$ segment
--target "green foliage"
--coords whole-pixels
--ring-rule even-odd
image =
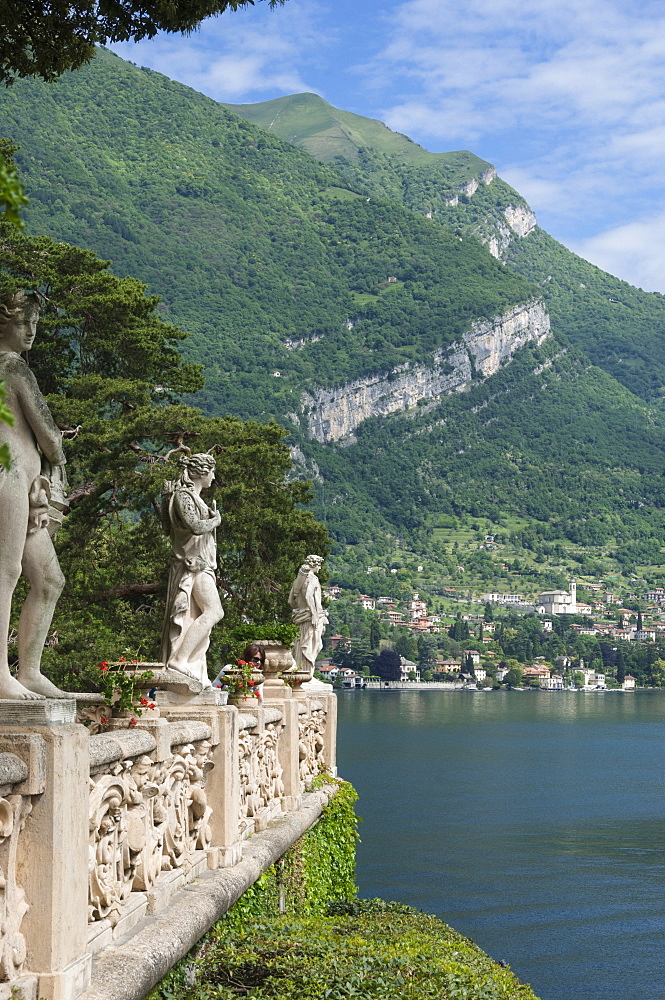
[[[524,671],[518,666],[513,666],[508,671],[504,678],[504,682],[508,688],[518,687],[522,685],[524,678]]]
[[[401,904],[369,899],[333,906],[328,917],[280,918],[252,923],[240,930],[221,924],[214,940],[206,947],[192,968],[196,981],[189,989],[181,987],[167,994],[178,1000],[191,1000],[202,996],[227,1000],[240,996],[289,1000],[392,1000],[396,997],[430,1000],[536,1000],[529,986],[519,982],[510,970],[496,963],[471,942],[436,918]],[[154,991],[151,997],[168,995]]]
[[[142,715],[145,708],[154,707],[146,698],[140,695],[141,682],[149,681],[153,676],[152,671],[141,671],[136,676],[125,668],[127,663],[136,662],[121,657],[118,663],[101,662],[98,666],[99,670],[99,687],[107,705],[117,712],[132,711],[138,716]]]
[[[0,208],[6,220],[18,228],[23,228],[23,222],[19,212],[29,204],[26,196],[15,165],[13,156],[17,149],[9,140],[0,139]]]
[[[219,644],[228,649],[230,655],[237,660],[247,645],[258,640],[270,640],[280,642],[287,646],[291,646],[299,634],[299,627],[290,622],[273,621],[275,622],[251,623],[241,622],[233,625],[223,624],[218,628],[220,633],[218,637]]]
[[[373,672],[386,681],[395,681],[401,678],[400,654],[394,650],[387,649],[383,649],[376,659],[373,665]]]
[[[75,4],[60,0],[21,0],[6,6],[3,12],[3,31],[0,37],[0,82],[10,87],[15,78],[37,75],[48,81],[53,81],[64,72],[81,66],[92,58],[95,44],[110,41],[139,40],[152,37],[160,31],[191,33],[206,17],[253,4],[255,0],[159,0],[136,2],[98,4],[90,0],[80,0]],[[286,0],[270,0],[271,8]]]
[[[158,299],[147,296],[140,281],[110,275],[106,264],[87,251],[41,237],[30,239],[4,224],[0,254],[0,291],[37,287],[48,303],[30,359],[54,414],[65,429],[72,509],[58,538],[59,557],[68,583],[53,620],[54,640],[45,652],[44,661],[53,676],[70,691],[95,682],[94,663],[117,660],[127,646],[152,659],[157,655],[170,550],[159,520],[159,498],[164,481],[178,477],[176,459],[183,448],[215,452],[217,467],[215,497],[223,517],[218,533],[219,585],[223,589],[227,630],[251,619],[268,624],[290,621],[286,595],[296,568],[308,551],[327,552],[326,532],[301,508],[311,497],[307,483],[286,480],[292,466],[282,430],[274,422],[262,425],[233,418],[205,418],[200,411],[178,401],[179,393],[195,391],[201,384],[200,367],[184,361],[176,346],[186,335],[158,317]],[[213,637],[210,663],[215,674],[223,664],[224,633]]]
[[[1,422],[13,427],[14,419],[13,415],[5,403],[6,396],[4,383],[0,380],[0,422]],[[9,470],[11,458],[7,443],[0,445],[0,469]]]

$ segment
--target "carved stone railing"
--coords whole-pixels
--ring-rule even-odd
[[[27,764],[14,754],[2,752],[0,756],[0,981],[5,982],[14,980],[21,975],[26,957],[26,944],[22,929],[22,922],[28,908],[24,888],[20,885],[17,869],[19,840],[32,809],[32,795],[20,792],[28,778],[29,772]]]
[[[284,791],[283,770],[279,757],[279,741],[284,728],[281,711],[269,706],[260,713],[239,715],[239,774],[240,780],[239,809],[240,835],[245,837],[266,828],[268,822],[282,811]]]
[[[164,723],[157,739],[151,732],[135,728],[90,737],[90,807],[89,818],[90,856],[88,918],[90,924],[89,945],[94,953],[122,935],[147,914],[162,908],[176,889],[209,866],[207,853],[212,839],[210,820],[213,810],[206,796],[207,774],[214,766],[212,760],[211,727],[199,721]],[[168,754],[158,750],[168,745]]]
[[[91,726],[74,725],[74,702],[0,702],[0,1000],[10,1000],[11,990],[20,990],[28,1000],[76,1000],[89,986],[93,956],[107,955],[120,939],[138,931],[169,906],[176,892],[211,871],[240,864],[246,839],[301,809],[304,793],[317,773],[335,773],[335,696],[326,689],[308,693],[282,688],[262,705],[238,708],[198,703],[165,706],[134,720],[109,718],[107,731],[97,733],[99,709],[89,700],[81,706]]]
[[[311,785],[313,778],[325,771],[327,767],[325,750],[326,744],[325,734],[326,734],[327,713],[325,704],[318,700],[313,700],[306,704],[299,704],[299,770],[300,778],[304,790],[308,790]]]

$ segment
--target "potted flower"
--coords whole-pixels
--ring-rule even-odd
[[[159,712],[154,702],[143,693],[153,675],[152,671],[138,672],[136,668],[138,661],[120,657],[117,662],[102,662],[98,664],[100,689],[109,713],[100,719],[101,727],[108,728],[112,723],[112,719],[122,720],[130,728],[137,725],[137,718],[142,716],[147,710],[158,716]]]
[[[295,664],[292,653],[292,646],[299,633],[298,627],[291,623],[274,621],[262,624],[244,623],[226,628],[224,638],[226,646],[233,652],[236,665],[240,659],[246,659],[243,654],[249,645],[259,646],[262,654],[260,684],[265,679],[265,696],[270,697],[285,697],[289,694],[284,683],[279,679],[280,675],[295,670]],[[236,668],[227,664],[219,680],[227,686],[223,678],[237,674]],[[229,687],[229,698],[233,697]]]
[[[260,687],[263,681],[263,673],[252,664],[243,659],[238,659],[235,665],[227,665],[219,681],[228,692],[230,704],[247,707],[260,705],[262,701],[262,695]]]

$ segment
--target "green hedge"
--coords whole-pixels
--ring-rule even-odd
[[[424,1000],[537,1000],[533,992],[471,942],[437,919],[399,903],[355,899],[355,844],[357,839],[356,794],[351,785],[342,781],[318,824],[306,834],[242,896],[236,904],[150,994],[147,1000],[233,1000],[238,997],[267,1000],[393,1000],[397,997]]]
[[[275,917],[247,923],[241,931],[230,922],[220,921],[202,954],[190,968],[189,981],[168,995],[179,1000],[230,1000],[240,996],[264,1000],[392,1000],[435,1000],[537,1000],[529,986],[519,982],[510,970],[493,961],[472,942],[432,916],[421,913],[407,906],[376,899],[333,904],[327,917]]]
[[[239,935],[257,922],[287,914],[297,914],[309,917],[324,915],[329,903],[335,900],[353,900],[357,893],[355,882],[355,854],[358,820],[354,807],[358,795],[350,783],[323,775],[312,782],[312,790],[323,785],[337,784],[337,789],[316,825],[305,834],[241,896],[238,901],[198,943],[188,956],[176,965],[148,996],[147,1000],[180,1000],[196,971],[204,965],[211,950],[216,949],[218,940],[226,935]]]

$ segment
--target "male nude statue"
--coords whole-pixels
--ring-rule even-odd
[[[65,697],[64,693],[40,673],[40,659],[57,600],[63,588],[64,581],[49,532],[49,505],[52,481],[65,482],[62,438],[34,377],[19,353],[30,349],[35,338],[39,307],[36,297],[26,292],[17,292],[0,302],[0,381],[4,381],[7,404],[14,418],[13,427],[0,422],[0,443],[8,443],[11,459],[10,470],[0,469],[0,699],[31,699]],[[12,596],[21,573],[31,586],[21,612],[18,633],[19,668],[17,678],[10,674],[7,656],[7,643]]]

